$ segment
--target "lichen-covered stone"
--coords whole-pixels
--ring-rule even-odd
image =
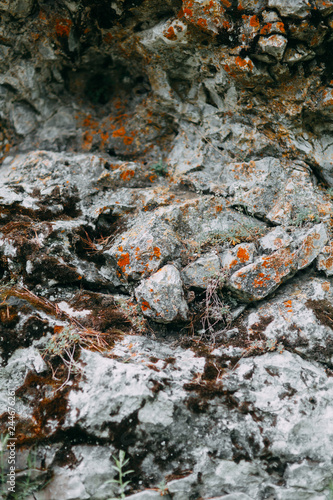
[[[296,253],[287,248],[283,248],[274,252],[267,256],[263,256],[232,274],[228,282],[228,287],[233,291],[241,298],[248,301],[259,300],[265,297],[274,291],[282,283],[296,272],[297,261],[296,260]]]
[[[329,319],[331,314],[332,286],[330,282],[322,278],[318,278],[308,282],[304,278],[288,285],[274,298],[269,298],[253,312],[249,315],[246,321],[246,327],[249,336],[265,338],[277,343],[282,343],[309,359],[314,359],[332,365],[333,361],[333,325]]]
[[[331,242],[330,241],[329,245],[323,247],[319,255],[318,254],[317,264],[317,268],[322,271],[324,271],[327,276],[332,276],[333,274],[333,243]]]
[[[146,280],[143,281],[135,291],[136,298],[141,308],[144,315],[151,318],[160,323],[169,323],[178,320],[186,320],[188,315],[188,307],[184,297],[183,286],[179,272],[173,265],[166,265]]]
[[[219,257],[214,253],[206,254],[184,268],[181,273],[182,279],[186,286],[199,288],[206,289],[210,281],[210,280],[218,278],[220,274],[221,268]]]
[[[292,239],[290,235],[281,227],[277,227],[273,230],[268,232],[266,235],[259,239],[260,248],[261,247],[265,253],[269,253],[277,250],[283,247],[287,247],[291,243]]]
[[[274,34],[268,37],[260,37],[257,44],[259,57],[260,53],[265,54],[274,58],[280,61],[282,59],[285,49],[287,45],[287,39],[283,36]],[[270,62],[269,60],[266,62]]]
[[[306,233],[302,239],[301,245],[297,253],[298,269],[303,269],[309,265],[319,254],[327,242],[328,240],[328,235],[324,223],[316,225]]]
[[[227,250],[221,254],[221,264],[224,270],[229,273],[232,273],[236,271],[240,268],[252,263],[256,252],[255,245],[252,243],[242,243],[237,245],[232,249]]]
[[[286,17],[288,16],[298,18],[303,18],[308,16],[310,12],[311,4],[306,0],[268,0],[268,7],[277,9],[281,16]]]
[[[109,250],[104,250],[104,254],[111,267],[116,266],[120,278],[135,280],[148,276],[159,269],[165,261],[175,256],[180,249],[180,242],[176,235],[170,226],[158,218],[153,216],[143,217],[130,229],[119,236]]]

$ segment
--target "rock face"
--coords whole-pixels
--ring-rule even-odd
[[[333,3],[329,0],[209,0],[125,1],[83,0],[0,0],[0,463],[0,497],[45,500],[106,500],[110,498],[189,500],[328,500],[332,494],[333,330],[333,243],[332,222],[333,150],[333,81],[331,57],[333,42]],[[8,490],[7,476],[12,442],[15,446],[15,493]],[[127,485],[120,486],[119,461],[123,463]]]

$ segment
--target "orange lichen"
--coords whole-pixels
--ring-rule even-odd
[[[208,10],[214,9],[215,5],[213,0],[210,0],[208,4],[209,5],[204,5],[203,10],[206,12],[210,11]]]
[[[260,274],[259,272],[257,276],[253,281],[253,286],[256,288],[260,288],[267,287],[270,280],[270,277],[265,275],[262,271]]]
[[[239,67],[243,68],[247,68],[252,70],[253,68],[253,64],[251,60],[242,59],[240,56],[237,56],[235,60],[235,62]]]
[[[125,145],[129,145],[132,144],[133,140],[134,140],[133,137],[125,136],[124,138],[123,136],[123,141]]]
[[[142,310],[145,311],[148,309],[152,309],[151,308],[149,304],[146,300],[142,299],[141,306]]]
[[[272,26],[272,24],[271,23],[267,23],[267,24],[263,26],[260,32],[262,35],[266,35],[270,33]]]
[[[250,26],[255,28],[259,28],[259,24],[260,25],[258,17],[255,15],[253,15],[250,19]]]
[[[129,265],[130,262],[129,253],[125,253],[121,255],[121,257],[117,260],[118,266],[122,269],[123,273],[127,265]]]
[[[239,261],[243,263],[248,261],[249,259],[249,254],[246,248],[240,247],[237,252],[237,257],[239,260]]]
[[[229,265],[229,269],[231,269],[240,263],[239,262],[237,259],[233,259],[230,263]]]
[[[203,18],[198,18],[197,23],[197,25],[203,28],[206,28],[207,26],[207,20]]]
[[[124,171],[120,174],[120,178],[125,181],[129,180],[135,175],[135,171],[130,169]]]
[[[285,33],[285,29],[284,24],[283,22],[277,22],[276,25],[276,27],[280,32]]]
[[[153,250],[153,256],[157,258],[160,258],[161,254],[161,251],[159,247],[154,247]]]
[[[111,44],[113,39],[113,35],[110,33],[108,33],[104,35],[103,40],[105,43],[110,44]]]
[[[121,137],[125,136],[126,132],[124,126],[121,127],[113,132],[112,135],[114,137]]]
[[[173,27],[171,25],[164,33],[165,38],[166,38],[173,41],[176,40],[177,40],[177,35],[176,35]]]
[[[221,2],[224,6],[229,8],[229,6],[230,8],[232,4],[231,3],[229,0],[220,0]]]
[[[61,37],[68,37],[70,33],[71,27],[73,23],[72,22],[70,19],[60,19],[55,21],[55,30],[57,35]]]

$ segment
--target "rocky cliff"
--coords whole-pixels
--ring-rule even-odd
[[[324,0],[0,0],[0,362],[1,498],[48,500],[104,500],[112,498],[190,500],[328,500],[333,498],[333,228],[333,0]],[[121,467],[129,484],[121,486],[118,458],[129,460]]]

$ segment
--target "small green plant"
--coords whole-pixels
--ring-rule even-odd
[[[125,468],[129,461],[128,457],[125,460],[125,453],[122,449],[119,452],[119,458],[112,456],[116,464],[111,467],[116,471],[118,475],[118,479],[111,479],[104,484],[108,484],[112,483],[118,485],[119,493],[120,497],[112,497],[107,500],[116,500],[125,498],[125,490],[127,486],[130,482],[129,480],[124,481],[124,477],[135,471],[132,470],[124,471],[124,466]]]
[[[169,492],[169,491],[167,487],[165,479],[163,479],[157,486],[159,492],[161,496],[164,496],[168,494]]]
[[[77,346],[80,346],[81,337],[80,333],[72,326],[68,326],[63,328],[61,332],[54,334],[48,342],[43,352],[43,357],[54,358],[59,356],[67,369],[67,377],[65,381],[58,390],[61,390],[68,382],[72,374],[80,373],[80,367],[74,358]],[[53,377],[55,378],[55,373],[53,373]]]
[[[18,482],[18,491],[14,495],[14,500],[24,500],[42,487],[41,482],[36,476],[35,479],[33,473],[36,469],[36,452],[31,449],[27,458],[27,462],[26,475],[23,481]]]
[[[331,481],[328,486],[328,494],[326,498],[328,500],[333,500],[333,481]]]
[[[2,485],[6,482],[5,465],[5,453],[7,449],[7,443],[9,439],[9,435],[7,434],[1,434],[0,439],[0,480]]]
[[[168,165],[165,163],[161,161],[157,163],[150,166],[150,169],[157,175],[162,176],[166,176],[168,172]]]
[[[290,221],[290,225],[297,226],[295,227],[300,227],[304,225],[304,224],[308,222],[312,222],[316,223],[320,222],[320,219],[317,214],[313,213],[313,211],[308,208],[301,208],[297,213],[295,217]]]
[[[333,199],[333,189],[332,187],[327,189],[327,193],[330,197],[331,198]]]
[[[63,356],[69,349],[73,348],[76,344],[80,342],[80,335],[72,326],[68,326],[63,328],[61,332],[53,335],[49,341],[45,349],[46,353],[52,357],[57,356]]]
[[[257,340],[251,343],[247,349],[246,348],[246,352],[245,357],[250,356],[259,352],[259,353],[263,353],[276,350],[281,354],[284,350],[284,347],[282,343],[277,344],[277,340],[272,339],[268,339],[266,340]]]

